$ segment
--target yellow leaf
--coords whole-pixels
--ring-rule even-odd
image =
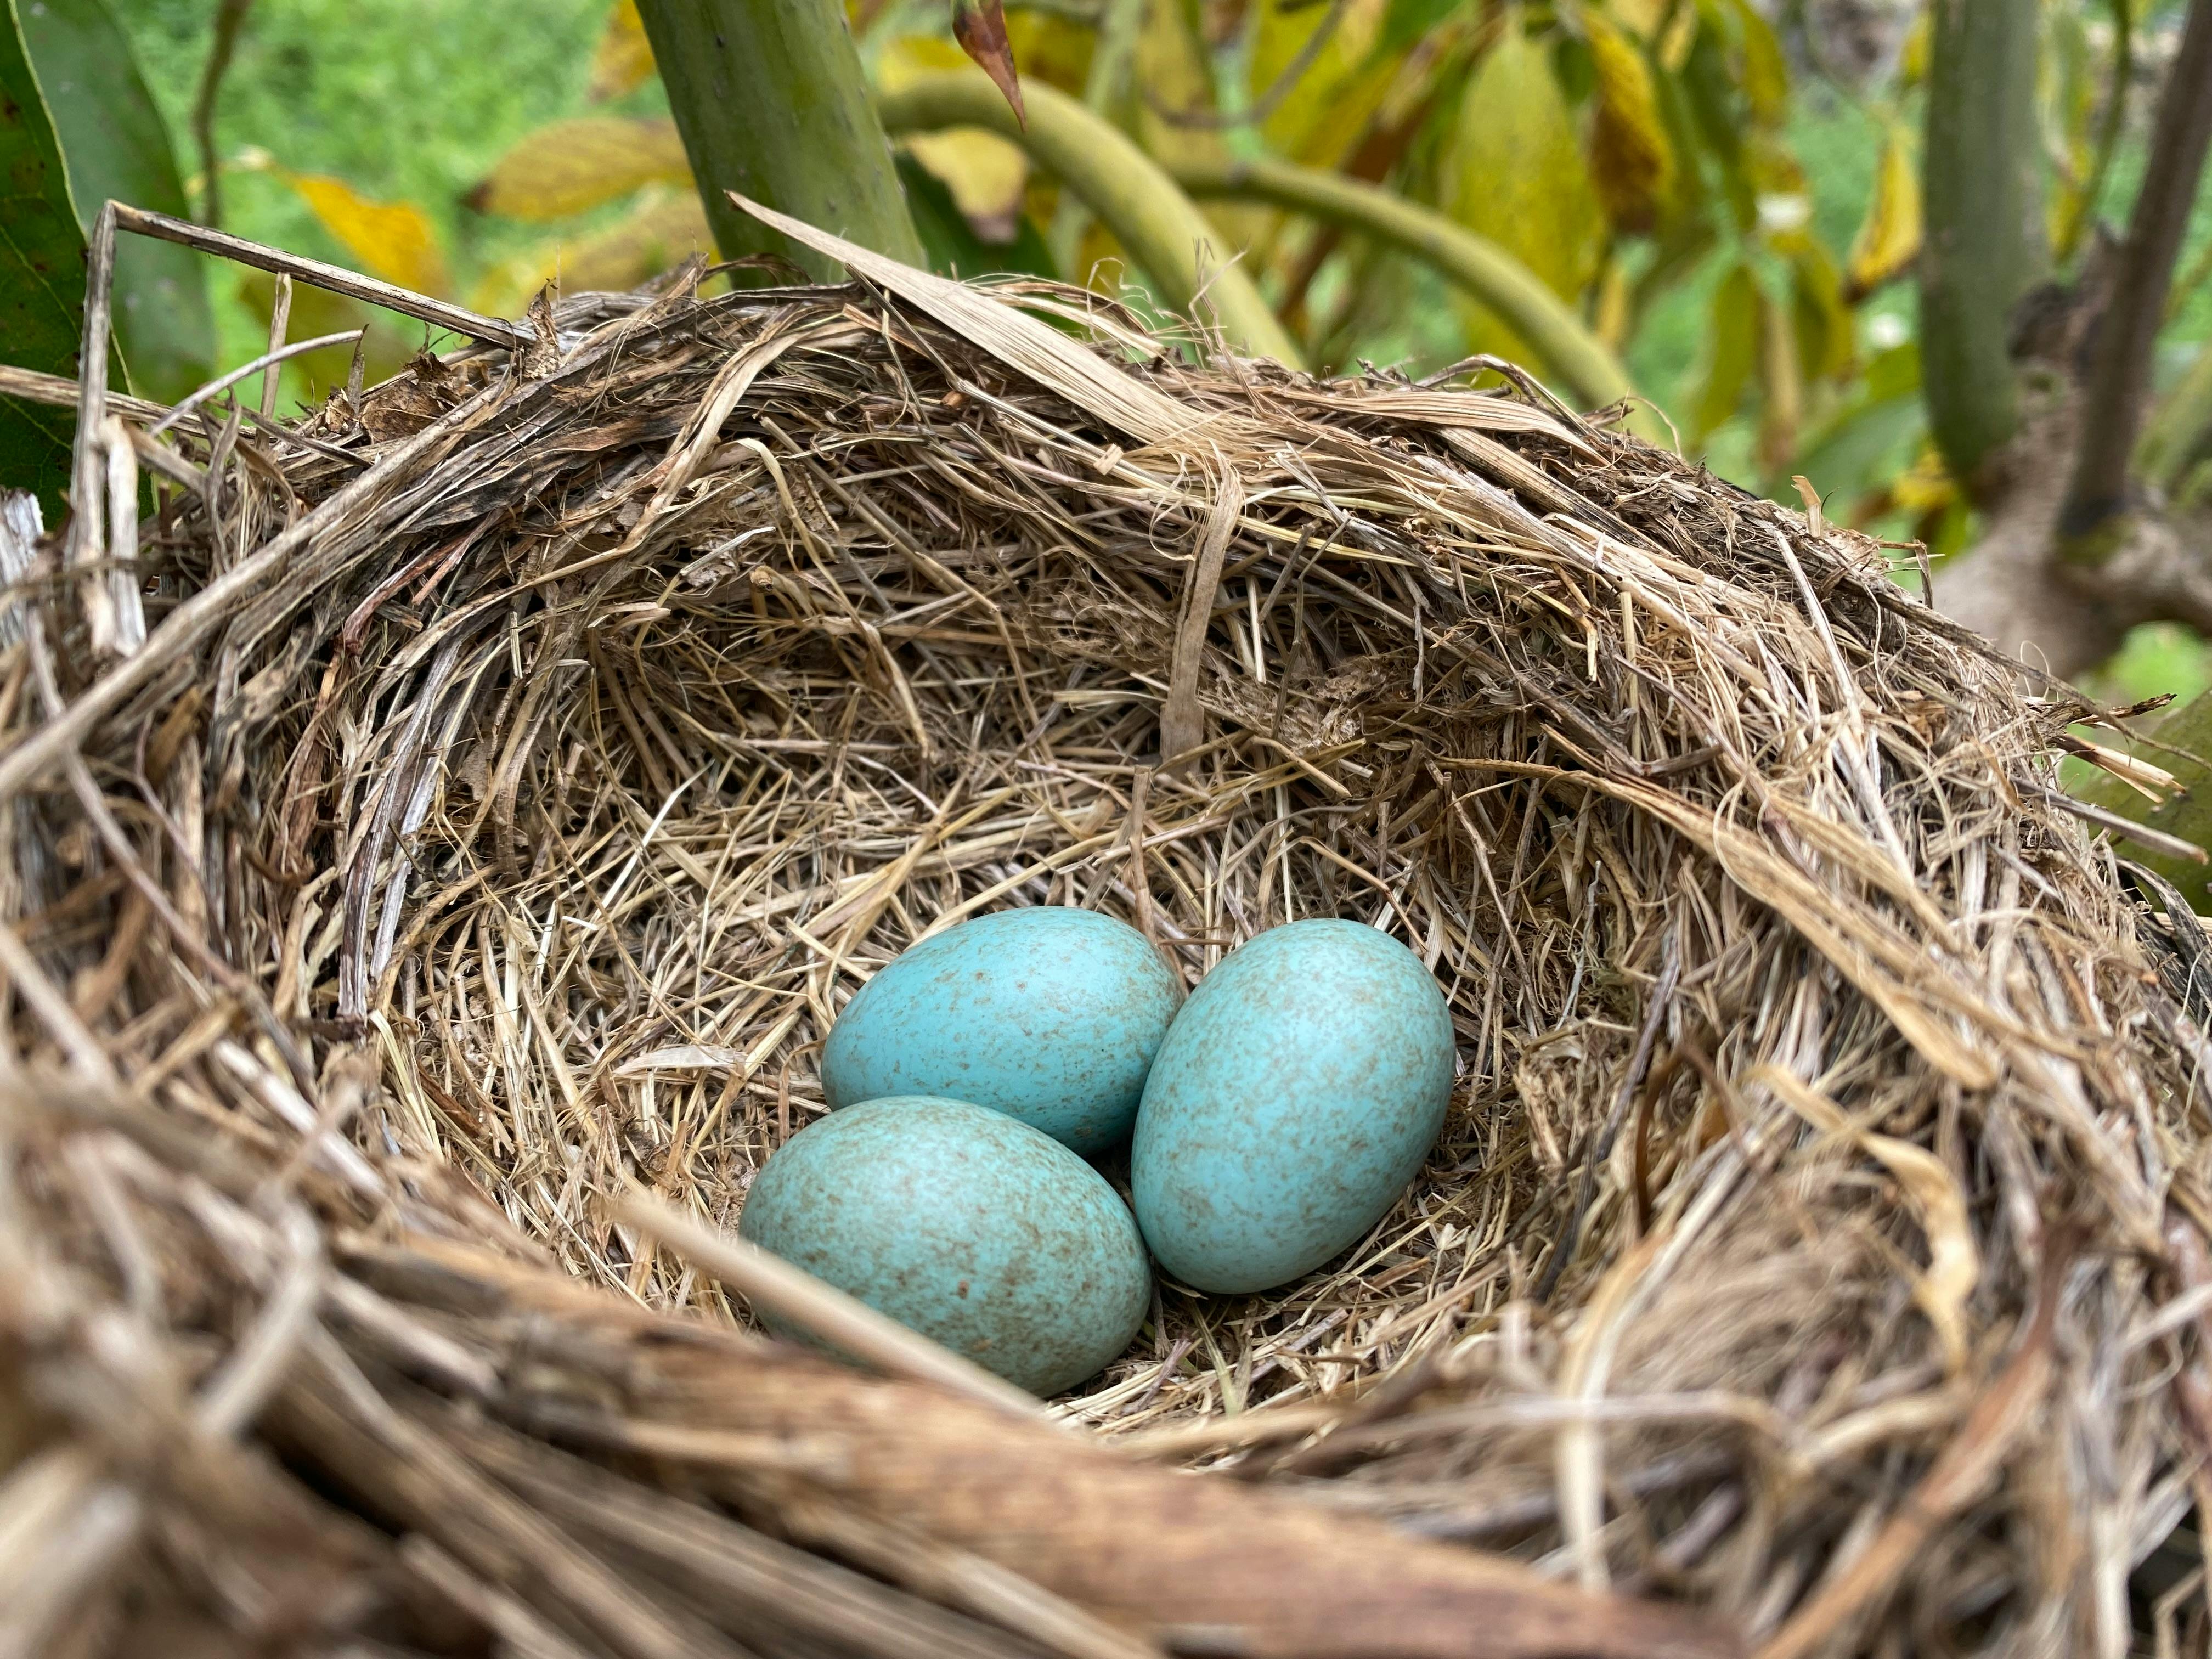
[[[1510,27],[1483,58],[1467,82],[1444,176],[1445,204],[1454,218],[1510,251],[1565,300],[1578,300],[1597,273],[1605,232],[1603,212],[1582,155],[1570,111],[1545,51]],[[1467,306],[1470,347],[1526,356],[1526,348],[1484,310]]]
[[[1917,519],[1948,508],[1958,499],[1958,490],[1938,452],[1931,447],[1924,450],[1910,468],[1893,483],[1890,493],[1893,502],[1899,509]]]
[[[1666,22],[1669,9],[1669,0],[1611,0],[1610,11],[1621,25],[1646,40],[1650,39]]]
[[[1764,125],[1778,125],[1786,116],[1790,87],[1786,57],[1770,22],[1747,0],[1729,0],[1739,27],[1742,54],[1742,83],[1754,120]]]
[[[434,228],[424,210],[412,203],[379,203],[362,197],[341,179],[328,175],[296,173],[271,165],[266,169],[290,186],[304,201],[323,228],[338,240],[367,273],[400,287],[431,295],[444,295],[449,281],[444,254]]]
[[[1042,81],[1079,97],[1084,90],[1097,29],[1071,26],[1066,18],[1025,8],[1014,11],[1006,17],[1007,33],[1024,81]]]
[[[1595,76],[1597,109],[1590,135],[1589,163],[1593,181],[1612,222],[1622,230],[1640,234],[1653,229],[1673,185],[1675,162],[1649,64],[1630,37],[1600,15],[1586,14],[1587,40]]]
[[[655,73],[655,64],[635,0],[617,0],[595,50],[588,94],[594,102],[619,97],[640,86]]]
[[[1901,88],[1908,88],[1919,85],[1926,76],[1931,48],[1932,10],[1923,9],[1907,31],[1899,52],[1899,77]]]
[[[1252,43],[1248,83],[1252,100],[1269,102],[1260,130],[1276,151],[1311,166],[1334,167],[1356,145],[1391,85],[1398,55],[1378,54],[1377,46],[1389,9],[1389,0],[1348,0],[1343,6],[1312,3],[1312,0],[1261,0],[1249,36]]]
[[[1830,1097],[1777,1066],[1762,1066],[1747,1080],[1765,1087],[1820,1132],[1853,1142],[1883,1166],[1898,1184],[1928,1242],[1929,1269],[1914,1281],[1915,1296],[1937,1335],[1947,1370],[1954,1376],[1965,1370],[1971,1352],[1965,1309],[1981,1278],[1968,1203],[1959,1181],[1942,1158],[1914,1143],[1872,1133],[1850,1119]]]
[[[1010,240],[1021,212],[1030,168],[1025,153],[1014,143],[979,129],[957,129],[907,139],[905,145],[921,165],[947,186],[963,215],[986,240]],[[967,65],[966,57],[955,44],[938,38],[909,35],[888,42],[879,57],[876,76],[884,92],[896,91],[925,73]]]
[[[495,267],[477,285],[471,297],[472,306],[489,315],[517,315],[541,286],[552,281],[566,294],[598,290],[628,291],[670,269],[693,252],[712,252],[713,242],[696,191],[685,189],[649,191],[632,213],[603,233],[579,240],[559,239]]]
[[[465,199],[479,211],[538,222],[562,218],[623,197],[650,182],[690,183],[691,175],[681,140],[672,122],[606,117],[580,117],[552,123],[520,140]]]
[[[1901,123],[1891,122],[1878,164],[1874,195],[1849,255],[1849,276],[1851,290],[1863,295],[1898,276],[1918,254],[1923,231],[1919,173],[1906,131]]]

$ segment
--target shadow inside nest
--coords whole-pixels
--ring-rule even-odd
[[[1917,1528],[1875,1604],[1890,1631],[1939,1630],[1962,1651],[2087,1613],[2192,1500],[2194,1455],[2173,1402],[2182,1328],[2124,1340],[2205,1259],[2169,1248],[2168,1192],[2203,1190],[2195,1009],[2145,971],[2136,905],[2056,789],[2049,750],[2080,705],[2002,663],[1890,584],[1877,550],[1564,410],[1516,372],[1316,383],[1256,362],[1194,367],[1104,313],[1106,391],[1019,336],[858,285],[696,297],[688,282],[659,298],[589,296],[554,313],[558,354],[532,376],[489,351],[432,359],[282,434],[187,437],[205,488],[169,495],[139,554],[164,583],[150,618],[204,614],[87,741],[100,788],[157,842],[167,896],[313,1075],[358,1044],[380,1072],[353,1127],[376,1158],[460,1171],[523,1240],[651,1308],[744,1318],[714,1279],[610,1218],[603,1199],[632,1180],[726,1228],[763,1160],[823,1109],[815,1067],[827,1027],[866,977],[934,927],[1015,904],[1088,905],[1136,925],[1194,982],[1241,939],[1296,917],[1347,916],[1404,939],[1447,990],[1461,1073],[1444,1136],[1401,1203],[1346,1256],[1268,1297],[1203,1297],[1167,1285],[1134,1349],[1057,1408],[1146,1457],[1211,1465],[1402,1526],[1721,1607],[1756,1636],[1806,1615],[1869,1545]],[[93,982],[88,1013],[121,1058],[215,1114],[281,1109],[181,1042],[167,981],[54,923],[43,939]],[[1973,1415],[2027,1356],[2046,1380],[2041,1420],[2097,1449],[2079,1462],[2021,1454],[2017,1427]],[[64,851],[19,860],[23,915],[55,915],[76,880],[52,799],[32,830]],[[1940,1485],[1950,1452],[1975,1435],[1994,1486]]]

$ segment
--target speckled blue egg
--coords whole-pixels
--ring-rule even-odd
[[[1143,1243],[1130,1211],[1097,1170],[1048,1136],[1002,1113],[951,1098],[893,1097],[866,1103],[816,1121],[774,1154],[752,1184],[740,1213],[739,1235],[1022,1388],[1048,1396],[1093,1375],[1129,1346],[1149,1310],[1152,1277]],[[780,1334],[803,1335],[769,1320]]]
[[[1392,1206],[1419,1168],[1443,1126],[1455,1072],[1453,1030],[1446,1002],[1431,975],[1405,945],[1367,925],[1312,919],[1264,932],[1230,954],[1191,994],[1152,1066],[1134,1133],[1131,1182],[1137,1220],[1159,1264],[1176,1279],[1201,1291],[1228,1293],[1265,1290],[1300,1276],[1357,1242]]]
[[[963,922],[913,946],[875,975],[850,1001],[831,1029],[821,1060],[823,1092],[833,1109],[891,1095],[933,1095],[967,1101],[1006,1113],[1088,1157],[1127,1140],[1150,1068],[1181,1000],[1181,984],[1141,933],[1109,916],[1077,908],[1039,906],[999,912]]]

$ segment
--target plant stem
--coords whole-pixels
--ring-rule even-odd
[[[1931,13],[1932,49],[1923,166],[1926,229],[1920,270],[1923,382],[1932,433],[1950,472],[1972,492],[1984,484],[1984,463],[2012,435],[2016,422],[2014,374],[2006,341],[2013,305],[2042,270],[2043,252],[2034,211],[2039,149],[2035,115],[2038,8],[2018,0],[1935,0]]]
[[[1175,168],[1173,178],[1191,196],[1265,202],[1350,230],[1420,258],[1496,313],[1539,356],[1540,365],[1589,407],[1607,404],[1633,394],[1627,372],[1562,299],[1509,252],[1440,214],[1379,187],[1334,173],[1282,162],[1233,161],[1189,164]]]
[[[726,258],[770,253],[789,259],[820,280],[836,276],[832,265],[732,208],[724,192],[730,188],[907,264],[922,264],[926,258],[908,215],[888,142],[871,105],[862,69],[839,0],[641,0],[640,10],[717,245]]]
[[[1240,265],[1222,259],[1220,235],[1168,174],[1123,133],[1073,99],[1039,82],[1025,84],[1029,123],[1023,129],[988,79],[979,71],[951,70],[924,76],[879,100],[883,126],[895,136],[960,126],[981,127],[1022,145],[1032,160],[1080,198],[1136,260],[1168,308],[1186,313],[1202,300],[1234,348],[1299,365],[1297,349]]]
[[[2071,259],[2086,229],[2096,220],[2097,210],[2123,129],[2135,64],[2133,22],[2136,0],[2113,0],[2107,9],[2112,13],[2114,36],[2111,85],[2101,116],[2091,167],[2057,240],[2055,255],[2061,263]]]
[[[2129,466],[2150,383],[2157,335],[2212,135],[2212,0],[2193,0],[2158,109],[2146,170],[2120,252],[2112,296],[2100,325],[2099,349],[2082,408],[2081,439],[2059,531],[2069,541],[2087,535],[2126,507]]]
[[[221,221],[220,161],[216,151],[213,125],[222,83],[234,57],[237,41],[253,0],[222,0],[214,22],[212,38],[194,100],[191,125],[202,165],[201,220],[209,226],[219,228]]]
[[[1099,17],[1096,42],[1086,76],[1083,102],[1087,108],[1109,121],[1124,100],[1146,17],[1149,0],[1108,0]],[[1081,281],[1084,276],[1075,269],[1090,216],[1081,198],[1072,190],[1065,193],[1056,209],[1047,241],[1057,271],[1071,281]]]

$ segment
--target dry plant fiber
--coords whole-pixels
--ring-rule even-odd
[[[0,391],[82,404],[78,512],[65,538],[9,519],[0,786],[6,822],[0,1311],[12,1468],[0,1494],[0,1650],[591,1654],[2098,1654],[2205,1639],[2203,1565],[2164,1547],[2204,1491],[2212,1279],[2195,919],[2146,907],[2056,787],[2051,753],[2094,708],[2021,674],[1891,582],[1879,550],[1567,410],[1508,364],[1318,383],[1049,284],[960,287],[776,219],[854,272],[845,286],[576,295],[513,323],[291,422],[214,397],[184,412],[8,371]],[[851,992],[905,945],[966,915],[1036,902],[1096,906],[1139,927],[1189,982],[1265,927],[1340,915],[1403,939],[1448,991],[1462,1070],[1443,1139],[1398,1208],[1340,1261],[1270,1296],[1204,1297],[1167,1281],[1133,1350],[1044,1421],[887,1346],[884,1376],[843,1370],[749,1334],[744,1265],[716,1253],[764,1158],[819,1112],[818,1044]],[[109,215],[84,362],[101,363]]]

